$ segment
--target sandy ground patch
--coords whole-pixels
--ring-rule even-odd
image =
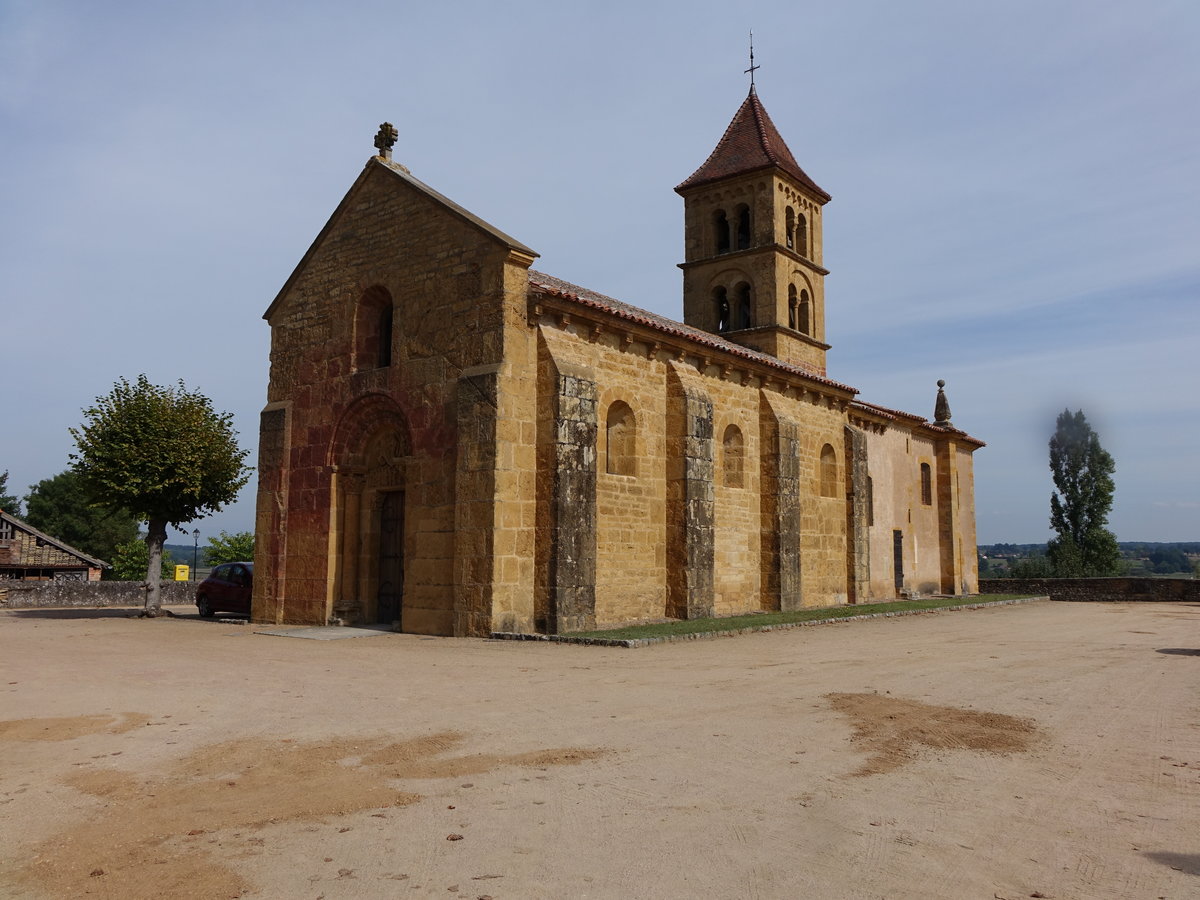
[[[872,754],[854,774],[871,775],[890,772],[912,759],[924,748],[947,750],[961,749],[1003,754],[1025,751],[1036,741],[1038,729],[1032,720],[1000,714],[932,705],[873,692],[869,693],[834,693],[827,696],[833,708],[846,714],[852,721],[855,732],[851,739],[852,743]]]
[[[261,897],[265,898],[528,897],[1103,898],[1200,897],[1200,606],[1044,604],[881,620],[632,650],[382,635],[348,641],[306,641],[255,634],[253,627],[182,618],[134,621],[109,612],[9,611],[0,619],[0,895],[27,898]]]

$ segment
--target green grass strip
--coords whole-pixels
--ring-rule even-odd
[[[1023,598],[1029,595],[988,594],[959,597],[947,597],[829,607],[820,607],[784,612],[759,613],[717,618],[707,618],[631,626],[617,629],[571,632],[566,637],[626,640],[703,633],[716,633],[748,628],[894,612],[940,609]]]

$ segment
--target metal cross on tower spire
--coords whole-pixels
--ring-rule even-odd
[[[747,73],[751,75],[751,89],[753,90],[755,83],[755,79],[754,72],[760,67],[755,65],[754,61],[753,44],[753,34],[751,29],[750,34],[750,67],[746,70],[744,70],[744,74]]]

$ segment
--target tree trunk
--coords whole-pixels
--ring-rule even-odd
[[[148,531],[146,539],[148,554],[148,565],[146,583],[146,597],[143,615],[153,617],[161,616],[161,568],[163,545],[167,536],[165,520],[151,519],[148,523]]]

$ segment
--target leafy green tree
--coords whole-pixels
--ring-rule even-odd
[[[30,525],[81,550],[89,555],[111,562],[119,546],[137,537],[139,531],[138,522],[131,513],[96,504],[85,490],[79,474],[69,469],[31,487],[25,498],[26,513],[24,518]]]
[[[1010,577],[1022,579],[1031,579],[1052,577],[1054,573],[1051,564],[1044,551],[1029,555],[1011,567]]]
[[[72,455],[73,466],[89,493],[111,506],[125,508],[147,525],[147,596],[143,616],[161,615],[160,582],[162,551],[168,525],[178,527],[232,502],[240,488],[248,481],[250,471],[243,462],[248,452],[238,447],[231,414],[215,412],[208,397],[187,388],[182,381],[168,388],[151,384],[143,374],[132,384],[122,377],[108,394],[97,398],[94,405],[84,410],[85,421],[79,429],[70,429],[79,452]]]
[[[145,533],[135,533],[134,537],[122,543],[116,548],[111,560],[113,579],[122,581],[145,581],[149,562],[149,553]],[[168,572],[173,577],[174,560],[170,551],[163,549],[161,559],[162,572]]]
[[[247,531],[230,534],[222,530],[218,536],[210,538],[208,544],[204,550],[204,561],[209,566],[215,566],[226,562],[243,561],[253,561],[254,557],[255,539],[254,533]]]
[[[1148,560],[1156,574],[1191,573],[1192,565],[1182,550],[1178,547],[1171,546],[1154,550],[1148,554]]]
[[[19,499],[15,496],[7,494],[7,482],[9,474],[6,469],[0,476],[0,509],[10,515],[17,517],[21,516]]]
[[[1050,442],[1050,466],[1057,491],[1052,493],[1050,523],[1057,535],[1048,542],[1047,554],[1055,575],[1061,577],[1102,576],[1118,574],[1121,570],[1120,554],[1115,535],[1105,527],[1113,501],[1115,464],[1110,454],[1102,448],[1098,436],[1087,421],[1082,410],[1075,412],[1065,409],[1057,418],[1055,433]]]

